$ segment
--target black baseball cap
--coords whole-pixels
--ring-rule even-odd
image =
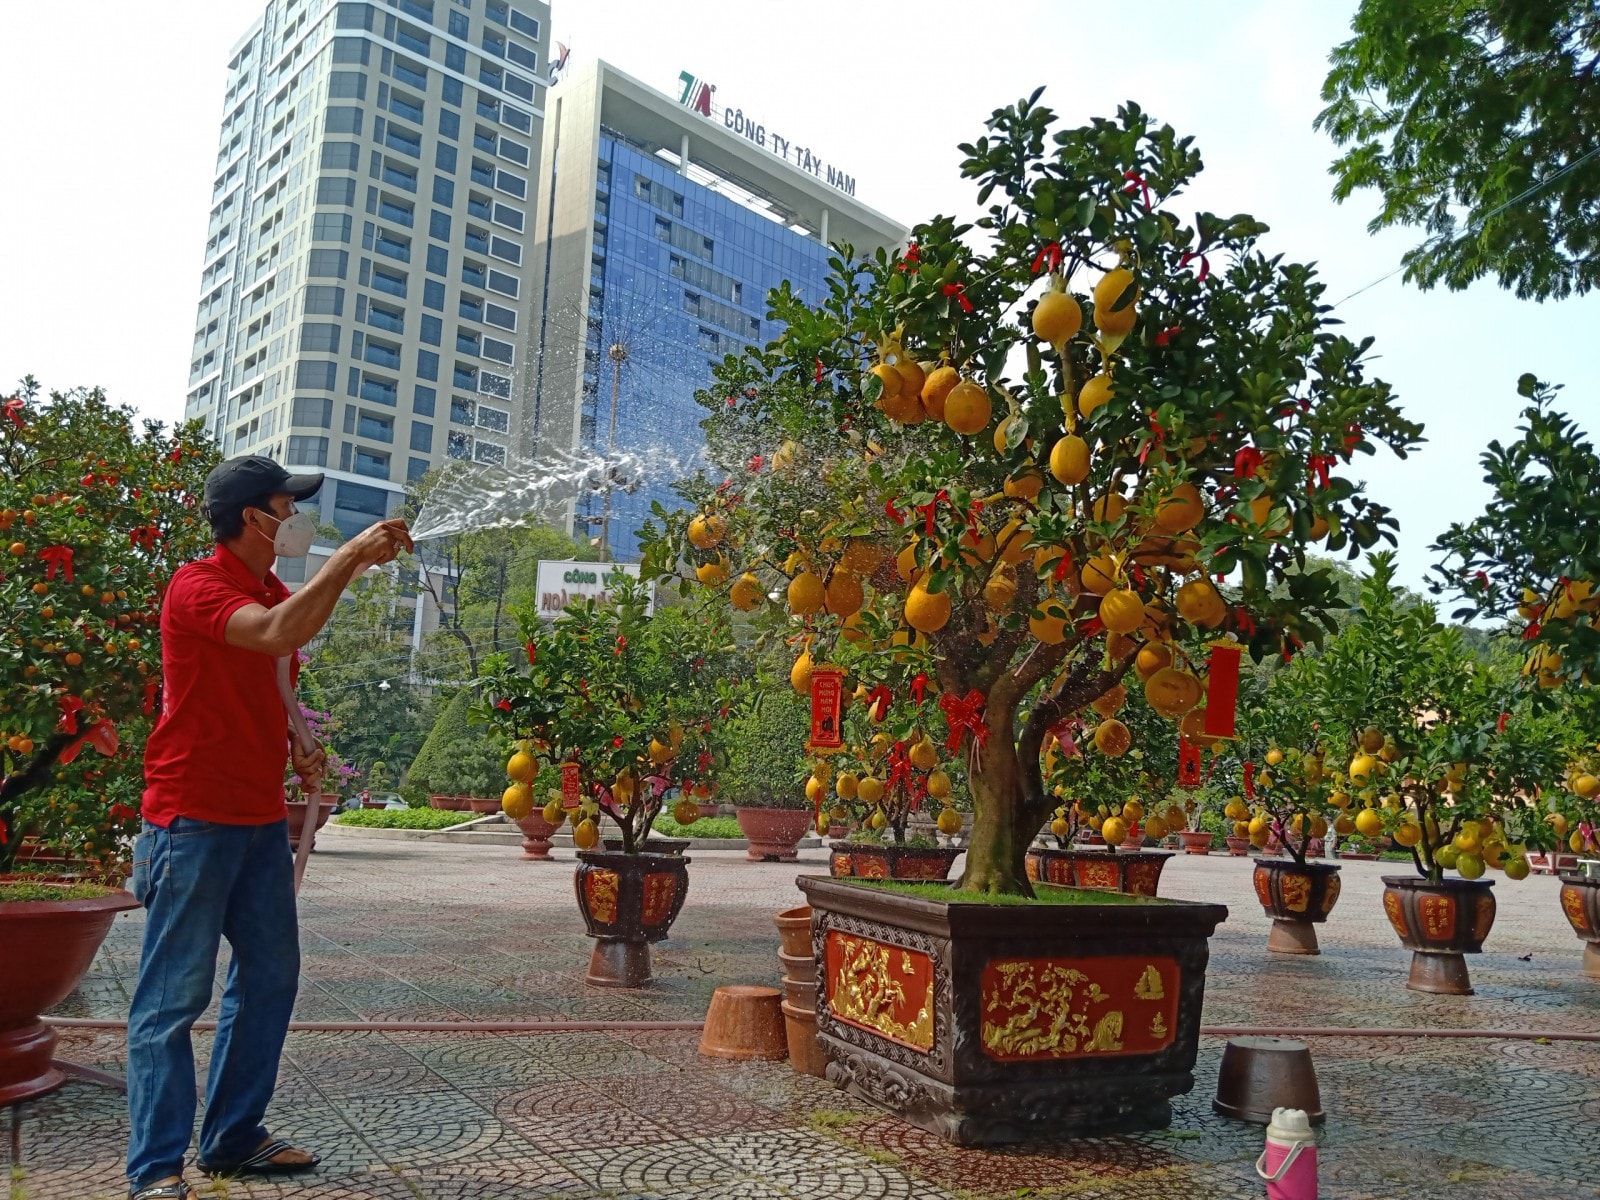
[[[319,473],[293,475],[268,457],[250,454],[226,460],[211,471],[206,480],[203,492],[203,508],[208,515],[242,508],[264,497],[285,492],[297,501],[308,499],[319,491],[324,481],[324,475]]]

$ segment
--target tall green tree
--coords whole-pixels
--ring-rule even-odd
[[[1426,289],[1441,283],[1455,291],[1488,274],[1523,298],[1547,299],[1588,292],[1600,277],[1600,89],[1594,76],[1600,55],[1600,10],[1592,0],[1363,0],[1352,22],[1353,37],[1334,48],[1322,95],[1327,104],[1315,121],[1345,150],[1331,168],[1340,202],[1362,189],[1377,189],[1384,203],[1368,227],[1420,226],[1428,236],[1402,257],[1407,279]]]

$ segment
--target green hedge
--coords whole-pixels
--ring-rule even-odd
[[[744,807],[803,809],[812,807],[805,797],[804,782],[808,761],[806,747],[810,734],[809,700],[784,687],[769,689],[760,696],[759,704],[749,704],[729,718],[723,737],[728,748],[726,768],[720,779],[720,800]]]
[[[429,791],[429,775],[437,767],[446,747],[469,737],[474,733],[468,721],[468,708],[471,698],[469,689],[463,688],[455,694],[440,714],[407,771],[407,785],[424,793]]]
[[[658,816],[654,824],[654,829],[663,836],[677,838],[742,839],[744,834],[736,818],[730,817],[701,818],[689,825],[679,825],[667,812]]]
[[[334,824],[363,827],[438,830],[458,825],[477,819],[481,815],[467,811],[453,811],[428,808],[409,808],[405,809],[361,809],[338,814],[333,819]]]

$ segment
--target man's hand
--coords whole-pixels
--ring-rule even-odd
[[[415,546],[403,519],[393,518],[370,526],[345,543],[340,549],[351,563],[354,575],[371,567],[392,562],[402,548],[412,552]]]
[[[291,761],[296,774],[300,778],[304,791],[311,794],[320,783],[326,771],[326,752],[322,746],[316,745],[309,755],[303,753],[297,740],[291,737],[290,743]]]

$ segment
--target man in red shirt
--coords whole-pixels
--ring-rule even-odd
[[[203,508],[218,541],[215,555],[180,567],[162,600],[162,711],[146,747],[143,831],[136,841],[132,888],[148,914],[128,1033],[130,1134],[127,1170],[132,1200],[186,1200],[192,1193],[181,1176],[197,1107],[190,1028],[210,1002],[221,938],[230,942],[231,958],[212,1050],[198,1160],[201,1170],[216,1175],[309,1171],[317,1158],[272,1137],[263,1126],[298,985],[299,948],[283,781],[287,761],[305,781],[321,777],[325,754],[319,746],[306,755],[292,740],[276,673],[278,658],[291,658],[325,625],[346,587],[360,573],[413,547],[404,521],[380,521],[340,546],[298,593],[291,595],[270,570],[276,556],[305,556],[316,528],[294,505],[320,490],[322,474],[293,476],[266,457],[250,456],[224,461],[206,480]]]

